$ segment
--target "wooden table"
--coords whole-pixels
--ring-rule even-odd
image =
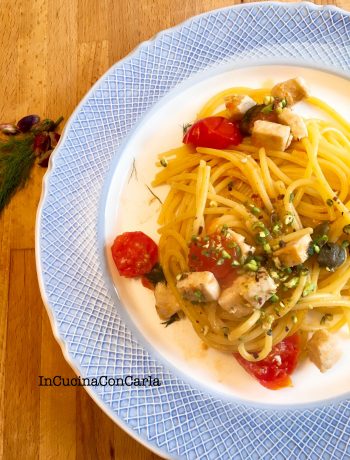
[[[34,234],[36,210],[41,191],[41,181],[45,171],[36,166],[29,184],[17,194],[0,218],[0,459],[107,459],[130,460],[159,458],[126,434],[103,413],[82,388],[67,387],[47,388],[38,386],[38,375],[73,377],[73,372],[64,360],[60,349],[53,337],[47,315],[41,300],[36,277],[34,246]],[[195,14],[241,2],[228,0],[32,0],[0,0],[0,121],[14,121],[29,113],[55,118],[62,114],[67,119],[79,101],[95,81],[115,62],[122,58],[140,42],[149,38],[162,29],[170,27]],[[315,3],[333,4],[350,10],[350,0],[329,0]]]

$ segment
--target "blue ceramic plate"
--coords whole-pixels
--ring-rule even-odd
[[[100,385],[87,387],[90,394],[105,412],[129,433],[158,454],[167,458],[198,459],[289,459],[350,458],[350,415],[349,392],[341,389],[337,397],[323,397],[324,401],[301,398],[302,404],[286,400],[279,405],[266,404],[265,398],[239,397],[203,384],[159,351],[119,300],[108,269],[105,251],[106,214],[112,188],[118,191],[118,181],[126,183],[122,165],[130,166],[128,148],[153,116],[178,95],[201,83],[239,69],[255,69],[259,66],[274,66],[292,65],[318,72],[340,81],[345,85],[350,66],[350,16],[334,7],[320,8],[308,3],[288,4],[267,2],[222,9],[196,17],[145,42],[129,56],[111,68],[89,92],[70,119],[44,179],[42,199],[38,211],[36,241],[39,282],[55,335],[67,360],[81,378],[89,379],[93,385],[101,376]],[[152,376],[161,382],[161,386],[133,386],[116,384],[128,375],[138,377]],[[104,376],[114,380],[115,385],[107,385]],[[123,299],[123,287],[117,286],[119,296]]]

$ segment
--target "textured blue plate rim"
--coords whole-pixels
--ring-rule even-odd
[[[333,5],[316,5],[310,2],[298,2],[288,3],[272,1],[265,2],[255,2],[247,4],[241,4],[215,9],[192,17],[170,28],[163,30],[150,39],[141,43],[129,54],[110,67],[90,89],[85,95],[67,121],[60,140],[50,160],[48,169],[43,179],[42,187],[42,191],[37,211],[36,221],[35,242],[36,266],[38,277],[39,287],[44,305],[48,314],[54,337],[59,345],[66,361],[77,375],[81,375],[78,364],[74,358],[70,355],[66,342],[61,336],[56,324],[53,312],[48,301],[45,290],[45,284],[41,268],[40,233],[41,228],[40,225],[42,213],[48,193],[50,176],[55,164],[55,157],[64,144],[69,134],[70,128],[81,108],[89,98],[102,84],[106,76],[114,70],[118,65],[131,59],[138,54],[144,45],[156,40],[164,34],[173,31],[182,27],[195,18],[199,18],[209,16],[216,12],[231,10],[233,7],[237,10],[244,9],[251,9],[264,6],[271,6],[282,7],[286,9],[296,9],[305,7],[311,10],[328,10],[349,17],[350,12],[344,10]],[[114,422],[125,430],[130,436],[158,455],[164,458],[170,458],[168,453],[158,447],[154,441],[150,441],[145,435],[137,433],[120,417],[113,412],[91,388],[87,387],[85,389],[96,403]],[[172,456],[172,458],[181,458],[178,456]]]
[[[204,80],[225,72],[244,68],[266,66],[276,66],[303,67],[321,71],[350,80],[350,72],[338,71],[328,66],[311,64],[306,61],[295,59],[283,60],[275,59],[257,61],[253,63],[251,60],[241,61],[237,64],[227,63],[214,68],[202,71],[186,79],[171,90],[150,108],[146,111],[125,137],[117,149],[118,155],[114,156],[111,162],[102,187],[97,224],[97,241],[104,278],[110,293],[115,300],[121,304],[116,287],[113,282],[110,270],[108,266],[106,253],[109,249],[105,244],[105,220],[107,200],[109,189],[117,167],[124,156],[124,151],[142,126],[165,104],[190,87]],[[177,368],[157,351],[153,346],[143,335],[137,327],[126,309],[122,308],[117,312],[134,337],[150,355],[177,376],[195,388],[225,402],[234,403],[275,411],[306,409],[321,407],[342,401],[350,397],[350,391],[326,400],[307,403],[299,403],[291,406],[284,404],[273,405],[261,402],[246,401],[219,391],[214,391]]]

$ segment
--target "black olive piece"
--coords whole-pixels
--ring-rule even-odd
[[[243,133],[248,135],[252,133],[253,126],[255,121],[260,120],[270,121],[273,122],[277,122],[277,115],[275,111],[271,111],[266,113],[263,111],[267,106],[263,104],[258,104],[249,109],[244,115],[240,123],[240,128]]]
[[[321,248],[319,253],[317,257],[318,264],[322,267],[327,267],[331,269],[338,267],[344,263],[346,256],[346,252],[344,248],[337,244],[336,243],[328,242]]]
[[[329,222],[327,221],[321,223],[315,227],[312,235],[312,239],[314,240],[318,238],[328,234],[330,227]]]

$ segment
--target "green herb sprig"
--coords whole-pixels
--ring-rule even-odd
[[[0,124],[0,213],[10,201],[17,190],[24,186],[30,177],[31,170],[36,160],[40,166],[46,167],[50,156],[60,137],[55,131],[63,119],[61,116],[56,122],[50,119],[45,119],[41,121],[39,115],[29,115],[19,120],[17,124]]]
[[[35,157],[33,147],[34,136],[32,135],[22,139],[17,139],[17,137],[12,137],[4,141],[0,141],[0,212],[3,210],[17,190],[25,185],[30,176],[31,169],[35,161]]]

